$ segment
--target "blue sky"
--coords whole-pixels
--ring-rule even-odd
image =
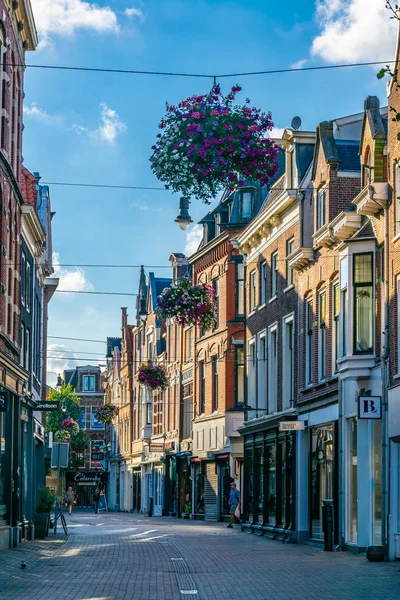
[[[332,0],[328,3],[299,0],[295,3],[281,3],[264,0],[126,0],[87,2],[81,0],[31,0],[41,41],[37,52],[27,54],[27,63],[201,73],[225,73],[374,60],[390,60],[394,55],[395,25],[384,8],[384,0]],[[43,180],[147,186],[159,186],[150,169],[148,158],[167,99],[172,104],[194,93],[207,93],[211,82],[203,79],[57,71],[27,68],[25,84],[24,164],[31,170],[40,172]],[[175,225],[178,197],[166,191],[138,191],[51,187],[53,211],[53,246],[62,264],[85,264],[89,263],[167,265],[170,252],[184,251],[189,237]],[[271,110],[276,128],[288,127],[293,116],[300,115],[303,129],[314,129],[319,121],[362,111],[365,95],[376,94],[385,103],[385,85],[374,77],[377,68],[362,68],[235,78],[220,81],[223,90],[237,82],[243,86],[242,95],[264,110]],[[56,294],[50,304],[50,335],[102,339],[120,332],[120,306],[127,306],[133,322],[134,297]],[[99,269],[58,268],[64,289],[137,292],[138,269]],[[51,347],[50,355],[67,350],[89,357],[89,352],[104,352],[103,345],[59,340],[64,347]],[[199,219],[209,209],[195,200],[190,207],[193,220]],[[66,366],[66,362],[51,360],[49,370],[58,371]],[[148,269],[165,276],[168,269]]]

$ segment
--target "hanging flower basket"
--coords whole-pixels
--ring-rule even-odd
[[[164,289],[160,296],[157,299],[158,313],[165,318],[174,318],[182,325],[198,324],[206,330],[210,329],[214,325],[215,315],[214,290],[210,285],[202,283],[194,284],[187,278],[182,278],[176,283]]]
[[[163,366],[147,363],[140,366],[137,372],[137,381],[147,387],[154,391],[157,390],[165,390],[168,386],[169,379],[168,374],[166,370]]]
[[[79,431],[79,425],[76,421],[72,419],[66,418],[61,423],[62,430],[67,431],[70,435],[74,435],[78,433]]]
[[[71,435],[68,430],[61,429],[63,430],[56,431],[54,435],[55,442],[62,443],[68,443],[70,440]]]
[[[116,405],[110,404],[106,404],[96,409],[96,416],[98,421],[108,424],[111,424],[114,417],[118,416],[119,409]]]
[[[233,191],[235,187],[243,185],[245,180],[258,180],[261,186],[266,186],[278,169],[277,158],[279,149],[267,135],[272,128],[271,114],[249,106],[250,100],[246,99],[246,104],[242,106],[234,103],[236,94],[242,88],[237,85],[232,87],[230,93],[225,97],[221,94],[220,86],[216,84],[208,95],[193,96],[181,102],[178,106],[166,105],[167,113],[158,126],[163,132],[158,134],[156,144],[152,146],[153,152],[150,159],[152,169],[159,180],[163,182],[175,192],[179,192],[187,196],[193,196],[207,203],[214,199],[219,191],[227,188]]]

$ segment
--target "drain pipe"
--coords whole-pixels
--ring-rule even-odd
[[[389,219],[388,204],[384,208],[384,253],[383,260],[384,264],[383,309],[384,324],[383,335],[383,343],[381,353],[381,374],[382,396],[382,524],[382,544],[386,560],[388,557],[388,531],[389,509],[389,463],[388,416],[388,403],[387,396],[388,374],[389,342]]]

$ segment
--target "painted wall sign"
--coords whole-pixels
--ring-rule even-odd
[[[359,396],[358,401],[358,415],[360,419],[381,419],[382,417],[381,396]]]
[[[303,421],[284,421],[279,423],[279,431],[301,431],[305,429],[305,422]]]
[[[1,393],[0,394],[0,412],[6,412],[7,408],[7,402],[8,394],[3,392]]]

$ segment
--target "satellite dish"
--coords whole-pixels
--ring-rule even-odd
[[[296,116],[292,119],[291,124],[291,126],[293,130],[298,130],[301,126],[301,122],[302,124],[301,118],[297,116]]]

